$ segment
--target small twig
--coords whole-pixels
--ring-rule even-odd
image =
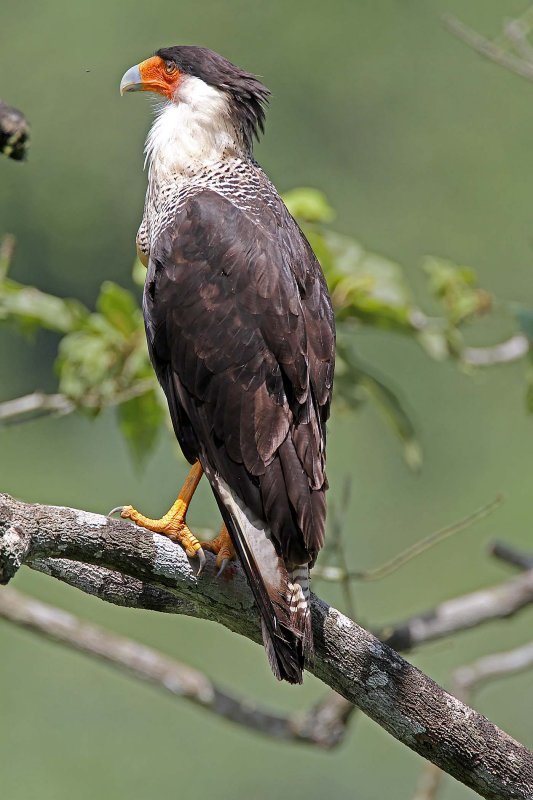
[[[326,558],[333,556],[340,562],[340,567],[330,567],[336,571],[336,581],[340,584],[346,610],[352,618],[356,618],[355,600],[353,595],[351,583],[352,578],[348,569],[348,560],[345,552],[344,541],[342,533],[345,527],[346,516],[351,492],[351,479],[347,476],[344,481],[339,504],[332,508],[330,530],[330,539],[325,554]],[[319,578],[323,576],[319,567],[317,572],[313,572],[313,577]],[[326,570],[330,569],[325,565]]]
[[[527,37],[530,31],[530,26],[523,17],[516,19],[510,19],[505,21],[503,30],[505,38],[509,41],[514,48],[517,54],[526,62],[533,63],[533,49]]]
[[[503,497],[500,495],[491,502],[458,521],[435,532],[416,542],[379,567],[361,572],[351,572],[352,576],[356,579],[364,581],[372,581],[381,579],[389,575],[416,557],[455,534],[470,527],[475,523],[485,518],[495,511],[503,503]]]
[[[7,274],[14,254],[16,241],[14,236],[11,234],[5,234],[0,242],[0,284]]]
[[[297,733],[300,740],[319,744],[328,748],[328,749],[342,741],[348,728],[348,724],[353,714],[358,710],[356,706],[332,690],[318,703],[309,710],[301,713],[296,712],[291,715],[291,728]]]
[[[48,394],[40,392],[33,393],[0,403],[0,425],[17,424],[21,422],[48,414],[65,415],[72,413],[75,409],[75,404],[62,394]]]
[[[63,416],[74,412],[79,407],[65,395],[60,393],[50,394],[35,392],[27,395],[0,403],[0,427],[19,424],[37,419],[44,416],[52,415]],[[106,403],[106,407],[113,407],[144,394],[154,387],[153,379],[147,379],[138,381],[126,390],[115,395]],[[92,409],[100,409],[99,403],[85,399],[82,407]]]
[[[33,599],[12,589],[3,589],[0,593],[0,617],[55,641],[103,661],[157,687],[233,722],[274,738],[302,742],[328,748],[338,745],[344,735],[349,714],[353,706],[332,692],[323,703],[307,712],[287,715],[275,714],[260,707],[256,702],[235,696],[222,689],[197,670],[135,641],[111,633],[96,625],[83,622],[70,613]]]
[[[418,779],[417,786],[413,800],[435,800],[442,784],[445,773],[433,764],[428,761],[423,768]]]
[[[330,565],[322,565],[313,569],[313,577],[325,581],[339,583],[349,580],[372,581],[386,577],[410,561],[451,536],[469,527],[489,515],[499,507],[504,500],[500,494],[495,500],[464,518],[431,534],[416,542],[383,564],[371,570],[359,571],[348,571],[345,564],[340,566]]]
[[[533,642],[509,651],[497,653],[485,656],[470,664],[456,669],[453,674],[453,683],[457,696],[463,699],[471,696],[472,692],[485,682],[524,671],[533,667]]]
[[[496,619],[508,618],[522,609],[533,604],[533,569],[502,584],[451,599],[442,603],[433,609],[415,615],[405,621],[384,627],[374,632],[380,639],[396,649],[406,652],[419,645],[442,638],[451,634],[472,628]]]
[[[502,364],[512,363],[525,357],[528,353],[530,349],[530,344],[528,338],[523,333],[518,333],[509,338],[508,340],[492,347],[465,347],[461,354],[461,361],[467,365],[478,367],[487,367]]]
[[[533,81],[533,64],[509,52],[494,42],[488,39],[466,25],[456,18],[450,15],[444,15],[442,18],[444,24],[448,30],[463,41],[481,55],[491,61],[501,66],[530,81]]]
[[[533,554],[518,549],[504,542],[496,541],[489,545],[489,553],[495,557],[511,565],[523,570],[533,569]]]

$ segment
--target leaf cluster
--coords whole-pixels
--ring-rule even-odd
[[[283,199],[303,229],[323,267],[335,310],[338,334],[335,400],[338,406],[353,409],[368,401],[373,402],[402,444],[405,460],[412,469],[420,466],[422,456],[413,423],[399,394],[382,375],[367,366],[358,355],[354,331],[363,327],[384,330],[393,335],[412,337],[433,360],[453,359],[462,367],[468,366],[465,329],[480,318],[497,312],[497,305],[489,292],[479,287],[475,271],[432,256],[423,265],[429,295],[437,312],[429,315],[418,305],[406,270],[396,262],[365,249],[355,238],[338,233],[331,227],[336,214],[322,193],[309,187],[290,190]],[[77,300],[61,298],[17,282],[7,276],[14,243],[6,236],[0,248],[0,323],[15,325],[25,335],[43,327],[60,335],[56,365],[58,389],[81,413],[96,415],[105,407],[115,406],[120,428],[138,464],[150,454],[166,421],[166,405],[149,364],[141,309],[136,294],[110,281],[103,283],[93,312]],[[512,309],[514,330],[522,330],[533,344],[533,311],[517,305]],[[533,361],[528,370],[527,405],[533,413]],[[136,260],[132,282],[143,285],[144,267]]]

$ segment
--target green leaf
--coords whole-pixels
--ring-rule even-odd
[[[59,390],[81,407],[95,413],[112,400],[121,387],[117,385],[117,370],[114,346],[106,336],[97,334],[90,330],[73,332],[64,337],[60,343],[56,366],[59,376]]]
[[[132,293],[124,289],[115,283],[107,281],[102,284],[101,290],[96,305],[98,312],[118,330],[126,336],[132,333],[139,327],[141,320],[141,312],[137,302]]]
[[[15,237],[11,234],[5,234],[0,240],[0,285],[6,278],[10,267],[14,252],[16,242]]]
[[[336,214],[323,193],[317,189],[305,187],[301,187],[289,191],[283,194],[283,199],[291,214],[297,219],[303,222],[312,223],[329,223],[335,218]]]
[[[422,463],[422,450],[417,438],[415,427],[407,411],[397,395],[383,379],[379,378],[357,359],[353,346],[353,337],[341,322],[338,332],[337,360],[334,398],[336,403],[343,404],[354,410],[368,397],[372,400],[402,444],[404,460],[412,470],[418,470]]]
[[[420,344],[430,357],[437,361],[443,361],[447,359],[450,354],[447,337],[445,331],[435,328],[428,328],[419,333],[417,337]]]
[[[407,465],[416,472],[422,466],[422,449],[417,439],[414,426],[410,418],[395,392],[380,379],[367,371],[361,375],[361,382],[373,399],[394,432],[403,444],[403,455]]]
[[[142,467],[156,446],[161,427],[164,421],[165,415],[154,388],[139,396],[131,399],[117,406],[117,414],[120,429],[126,440],[132,457],[138,466]]]
[[[449,261],[434,257],[430,257],[425,260],[423,267],[429,278],[429,286],[431,291],[443,307],[446,315],[451,325],[456,326],[476,315],[487,313],[492,308],[492,296],[485,290],[477,287],[477,277],[475,271],[468,267],[456,265]]]
[[[412,320],[416,308],[402,268],[394,262],[381,256],[364,250],[359,243],[349,237],[328,231],[324,235],[324,245],[328,248],[329,256],[322,265],[332,294],[332,299],[338,318],[342,320],[354,317],[376,327],[400,330],[411,333],[416,330]]]
[[[132,270],[132,277],[134,284],[135,284],[143,289],[145,281],[146,273],[146,267],[142,263],[138,257],[137,257],[134,262]]]
[[[60,298],[43,292],[33,287],[26,286],[7,279],[0,283],[0,321],[14,322],[20,326],[23,331],[29,331],[41,327],[61,333],[66,333],[77,328],[89,313],[83,304],[76,300]]]

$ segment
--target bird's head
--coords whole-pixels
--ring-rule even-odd
[[[133,91],[147,91],[159,94],[170,104],[189,107],[190,116],[195,114],[197,119],[212,127],[218,125],[227,127],[228,120],[242,139],[244,146],[251,150],[253,137],[257,138],[264,128],[265,108],[270,92],[255,76],[241,69],[217,53],[206,48],[191,46],[177,46],[159,49],[155,55],[127,70],[120,83],[120,94]]]

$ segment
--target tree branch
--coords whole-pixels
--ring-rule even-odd
[[[483,657],[473,663],[457,668],[453,674],[453,685],[455,694],[465,702],[469,702],[473,692],[483,683],[523,671],[533,667],[533,642],[526,645],[507,652],[493,654]],[[444,772],[432,764],[427,762],[420,775],[416,793],[413,800],[435,800],[443,783]]]
[[[472,691],[476,689],[479,685],[489,680],[493,680],[523,671],[533,667],[533,642],[509,651],[487,655],[470,664],[462,666],[455,670],[453,674],[453,685],[459,696],[466,698],[471,696]]]
[[[533,569],[533,556],[531,553],[522,551],[505,542],[495,541],[490,546],[489,550],[491,555],[511,565],[523,570]]]
[[[0,592],[0,617],[6,620],[110,664],[139,679],[144,680],[173,695],[187,700],[226,719],[277,739],[302,742],[330,748],[338,744],[344,737],[346,717],[346,701],[333,693],[323,702],[309,711],[288,715],[274,714],[261,708],[256,702],[237,697],[222,689],[197,670],[135,641],[111,633],[95,625],[80,621],[74,615],[24,595],[12,589],[5,589]]]
[[[442,19],[444,24],[448,30],[463,41],[482,56],[499,65],[530,81],[533,81],[533,63],[509,52],[498,44],[488,39],[469,27],[459,20],[451,15],[444,15]]]
[[[0,426],[5,426],[51,414],[61,416],[70,414],[76,409],[75,404],[62,394],[48,394],[37,391],[8,401],[0,402]]]
[[[449,694],[369,633],[318,598],[312,597],[312,609],[316,656],[308,669],[347,700],[356,705],[396,738],[483,796],[492,800],[525,799],[533,796],[533,754],[482,716]],[[212,557],[200,579],[195,575],[182,550],[164,537],[137,529],[130,523],[76,510],[21,503],[0,494],[0,576],[7,582],[20,562],[51,573],[52,564],[57,578],[68,574],[85,591],[110,598],[121,594],[118,584],[123,580],[128,587],[127,604],[151,608],[172,598],[180,602],[174,610],[217,622],[255,641],[260,641],[260,627],[250,591],[238,565],[232,565],[221,580],[216,580]],[[103,588],[107,576],[116,583],[112,593]],[[68,561],[82,566],[68,573]],[[95,583],[90,579],[96,568]],[[144,602],[145,586],[149,600]]]
[[[451,634],[472,628],[495,619],[507,618],[529,605],[533,604],[533,568],[524,574],[498,585],[448,600],[440,604],[433,609],[417,614],[402,622],[387,626],[374,632],[381,640],[396,649],[406,652],[419,645],[442,638]]]
[[[470,366],[481,367],[488,367],[501,364],[511,363],[520,360],[526,356],[530,349],[530,342],[526,335],[522,333],[517,333],[505,341],[490,347],[465,347],[461,354],[461,360],[466,364]]]

